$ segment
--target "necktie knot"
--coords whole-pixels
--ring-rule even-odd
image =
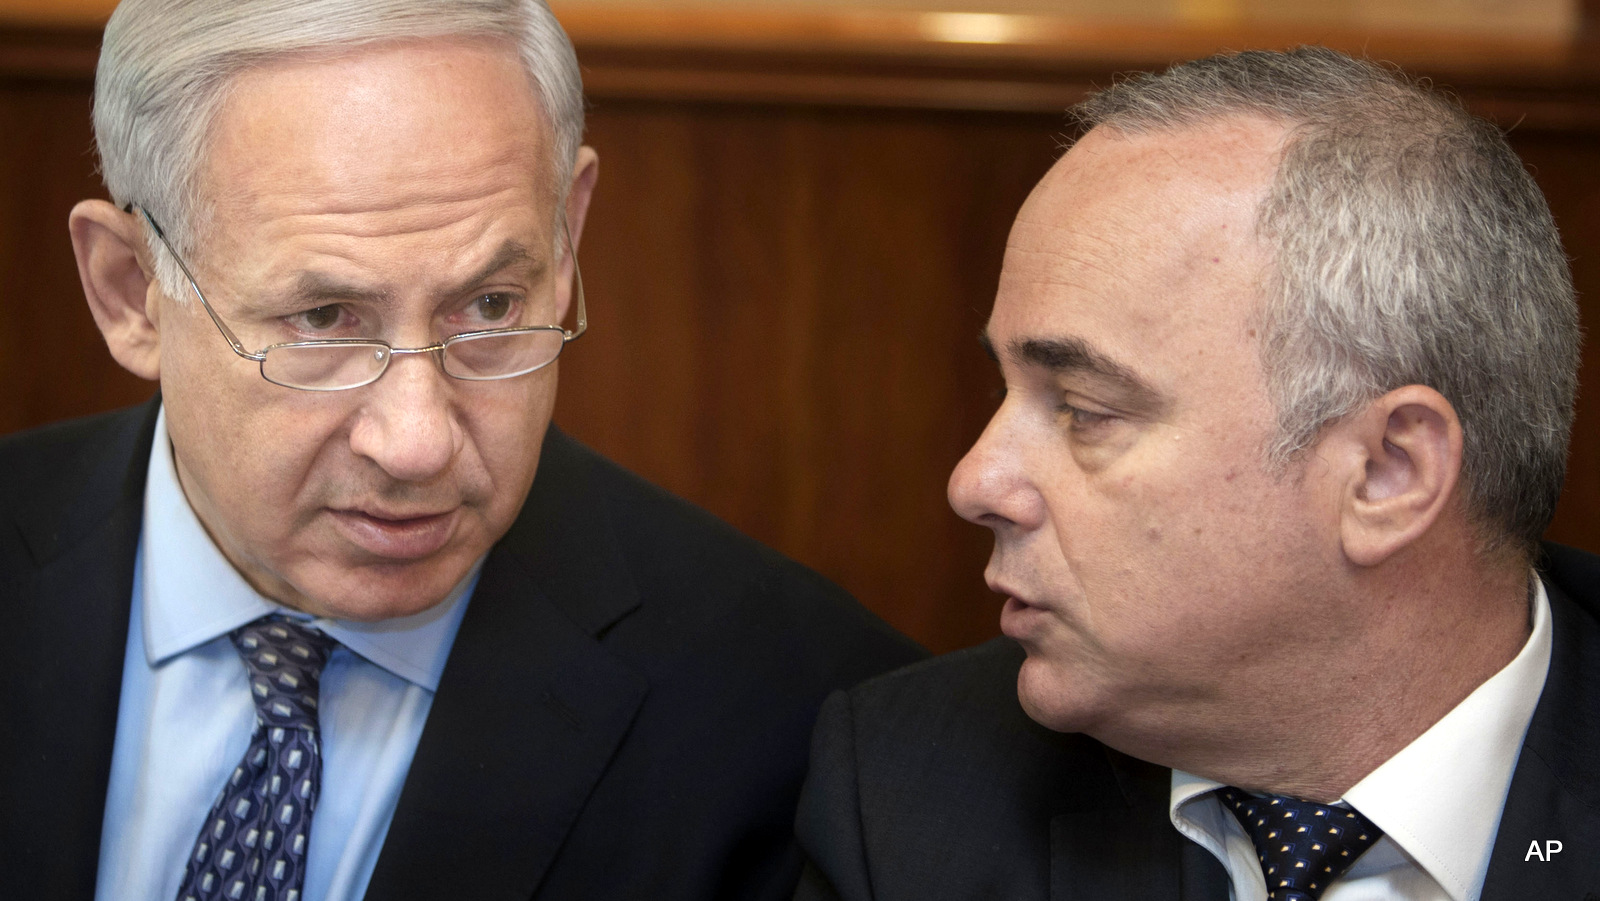
[[[1255,846],[1266,882],[1269,901],[1317,901],[1331,882],[1340,877],[1358,857],[1378,841],[1383,832],[1358,811],[1275,795],[1257,797],[1227,786],[1216,791],[1220,802],[1236,816]]]
[[[321,632],[290,620],[274,616],[252,622],[231,632],[230,637],[249,671],[251,692],[260,722],[269,727],[316,729],[318,696],[321,673],[337,642]]]

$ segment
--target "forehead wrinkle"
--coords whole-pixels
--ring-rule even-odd
[[[374,192],[387,199],[403,188],[420,204],[434,197],[451,198],[460,183],[477,184],[486,170],[503,169],[519,183],[528,179],[544,190],[556,181],[547,162],[553,139],[538,93],[523,71],[514,42],[468,37],[384,42],[309,54],[290,54],[255,65],[236,76],[209,132],[214,144],[206,170],[212,181],[223,175],[222,161],[234,159],[246,170],[324,198],[353,197]],[[274,154],[271,148],[301,147],[301,156]],[[233,179],[222,179],[223,196],[240,191]],[[463,133],[462,116],[480,121]],[[303,165],[306,153],[316,157],[316,166]],[[433,102],[416,102],[419,91]],[[254,176],[243,187],[262,181]]]
[[[1098,297],[1120,290],[1130,290],[1151,273],[1155,265],[1170,266],[1170,261],[1159,261],[1148,251],[1149,233],[1114,220],[1062,229],[1058,223],[1043,223],[1037,228],[1015,230],[1007,249],[1007,265],[1002,271],[1001,279],[1031,292],[1063,291]]]
[[[541,198],[536,188],[511,183],[509,179],[475,186],[438,184],[431,192],[412,182],[403,188],[367,187],[334,191],[318,191],[296,187],[277,190],[259,190],[248,196],[237,191],[218,207],[230,222],[256,229],[266,236],[335,233],[350,238],[392,238],[421,235],[481,217],[483,207],[504,199],[507,207],[517,207],[524,197],[529,207],[537,207]]]

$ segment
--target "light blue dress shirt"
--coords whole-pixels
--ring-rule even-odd
[[[98,870],[97,901],[175,899],[201,823],[249,744],[255,718],[246,672],[227,632],[273,611],[306,620],[305,616],[264,599],[234,570],[210,539],[187,502],[175,472],[163,411],[158,420],[148,473],[119,711]],[[477,566],[445,602],[415,616],[372,623],[314,619],[308,621],[340,642],[323,673],[319,713],[324,760],[321,793],[313,821],[304,890],[305,901],[358,901],[365,893],[457,630],[477,579]]]

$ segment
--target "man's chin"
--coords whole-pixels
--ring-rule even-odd
[[[446,594],[434,597],[415,599],[409,598],[401,600],[336,599],[299,608],[320,618],[359,622],[375,622],[392,620],[421,615],[439,606],[449,596]]]
[[[459,563],[435,560],[406,565],[363,566],[344,570],[335,578],[327,578],[326,574],[308,575],[303,584],[328,585],[332,589],[314,593],[298,593],[281,603],[317,617],[360,622],[372,622],[424,615],[446,601],[470,571],[472,560]]]
[[[1030,649],[1019,671],[1017,681],[1018,699],[1024,711],[1030,718],[1053,731],[1072,733],[1089,731],[1097,715],[1088,680]]]

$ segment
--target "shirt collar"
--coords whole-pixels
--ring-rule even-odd
[[[1551,614],[1545,586],[1534,576],[1530,636],[1515,658],[1411,743],[1352,787],[1341,800],[1371,819],[1404,855],[1387,854],[1369,861],[1383,844],[1357,862],[1350,875],[1386,870],[1412,859],[1457,901],[1474,898],[1484,878],[1512,776],[1528,726],[1547,677],[1551,646]],[[1230,851],[1221,837],[1238,824],[1225,822],[1220,803],[1204,804],[1206,794],[1223,785],[1205,778],[1173,770],[1168,814],[1175,826],[1225,861]]]
[[[1374,822],[1458,900],[1472,896],[1484,878],[1512,776],[1528,725],[1547,677],[1552,642],[1549,603],[1543,583],[1535,578],[1531,635],[1516,657],[1419,737],[1349,790],[1344,799]]]
[[[313,618],[270,601],[255,591],[219,551],[187,502],[176,473],[163,407],[158,416],[147,475],[141,544],[143,559],[142,593],[145,653],[153,667],[272,612],[309,622],[358,655],[400,677],[431,691],[435,690],[481,568],[481,560],[443,602],[412,616],[369,622]]]

